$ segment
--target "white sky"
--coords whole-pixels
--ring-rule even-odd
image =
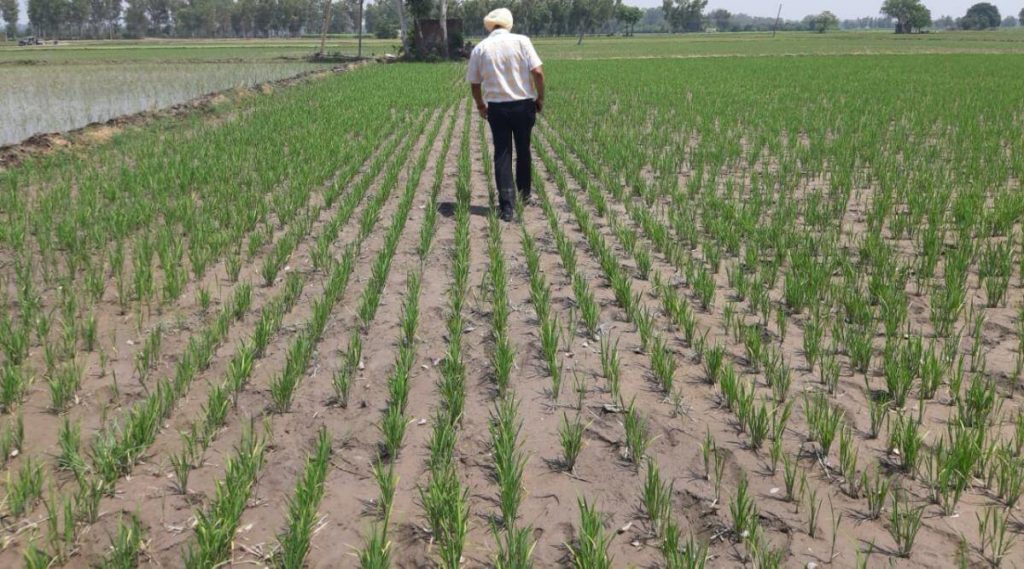
[[[842,19],[869,16],[878,16],[883,0],[854,1],[846,0],[781,0],[783,18],[792,19],[800,19],[809,14],[830,10]],[[724,8],[732,12],[742,12],[754,16],[775,16],[780,0],[709,0],[708,9]],[[982,0],[922,0],[931,11],[933,18],[948,15],[960,18],[970,6]],[[998,7],[1003,17],[1010,15],[1016,16],[1024,5],[1023,0],[987,0]],[[645,7],[662,5],[661,0],[624,0],[628,4],[633,4]]]
[[[830,10],[842,18],[852,18],[878,15],[882,0],[853,1],[847,0],[782,0],[782,17],[789,19],[800,19],[809,14]],[[709,0],[708,9],[724,8],[734,12],[743,12],[753,16],[774,16],[778,7],[778,0]],[[980,0],[924,0],[924,4],[930,8],[933,16],[937,18],[944,15],[962,16],[971,5]],[[1012,15],[1016,16],[1024,5],[1024,0],[988,0],[999,8],[1003,16]],[[624,0],[627,4],[645,7],[661,6],[662,0]],[[26,7],[27,0],[19,0],[22,6],[20,15],[23,22],[27,22]]]

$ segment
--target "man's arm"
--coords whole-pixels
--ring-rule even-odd
[[[487,105],[482,96],[482,88],[480,83],[471,83],[471,91],[477,107],[480,116],[485,119],[487,118]]]
[[[544,101],[544,79],[543,66],[541,65],[531,70],[531,73],[536,90],[538,95],[536,101],[537,112],[542,112]]]

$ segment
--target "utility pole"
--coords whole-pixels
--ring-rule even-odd
[[[363,8],[364,0],[359,0],[358,21],[358,46],[357,57],[362,58],[362,47],[363,25]]]
[[[781,16],[782,3],[780,3],[778,9],[778,11],[776,21],[774,27],[773,25],[772,37],[774,38],[776,34],[777,29],[779,25]]]

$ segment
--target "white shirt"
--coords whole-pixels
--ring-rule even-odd
[[[530,72],[541,66],[542,62],[528,37],[510,33],[507,29],[497,28],[474,48],[471,55],[466,78],[469,83],[482,85],[483,97],[486,102],[492,103],[507,102],[537,98],[536,88],[533,84]]]

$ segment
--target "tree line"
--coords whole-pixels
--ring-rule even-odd
[[[536,36],[576,35],[581,43],[586,34],[613,34],[630,35],[637,32],[767,31],[771,30],[824,32],[830,29],[892,28],[897,34],[912,33],[933,29],[986,29],[1017,24],[1013,16],[1003,18],[997,7],[987,2],[975,4],[961,17],[944,16],[933,21],[930,10],[919,0],[884,0],[879,17],[840,21],[830,12],[809,15],[801,20],[784,20],[731,13],[724,9],[707,10],[708,0],[663,0],[662,6],[644,9],[627,5],[620,0],[193,0],[28,0],[29,33],[49,38],[180,37],[275,37],[319,33],[327,13],[330,33],[351,33],[359,30],[360,5],[363,1],[363,30],[382,38],[397,37],[406,26],[413,27],[417,18],[439,17],[443,9],[448,18],[462,18],[465,35],[483,35],[482,17],[497,5],[509,7],[515,15],[517,31]],[[0,0],[0,16],[6,23],[8,35],[16,36],[20,14],[18,0]]]

